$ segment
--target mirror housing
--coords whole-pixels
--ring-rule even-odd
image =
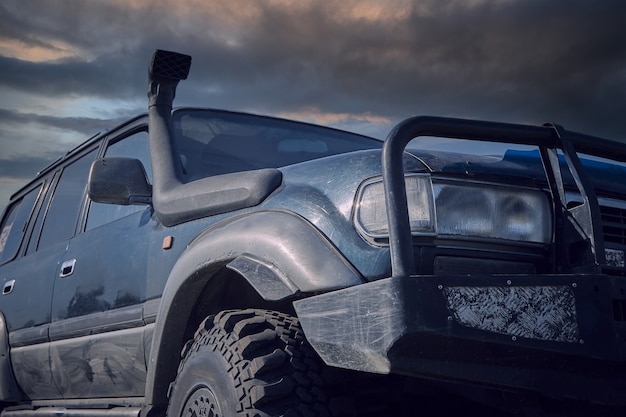
[[[144,166],[138,159],[118,157],[96,159],[92,164],[89,176],[88,187],[88,194],[92,201],[108,204],[131,205],[150,204],[152,200],[152,188],[148,181]]]

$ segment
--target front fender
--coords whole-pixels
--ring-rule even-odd
[[[230,267],[241,273],[264,300],[278,300],[303,292],[320,292],[357,285],[363,282],[359,274],[318,230],[304,219],[290,212],[279,210],[268,210],[244,214],[217,223],[199,235],[183,253],[171,271],[163,293],[155,325],[146,385],[146,403],[153,406],[167,405],[167,389],[175,377],[178,364],[178,357],[182,346],[186,324],[201,292],[215,272],[235,260]],[[249,267],[258,262],[259,268]],[[282,290],[276,291],[277,285]]]

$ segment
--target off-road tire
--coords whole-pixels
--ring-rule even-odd
[[[306,341],[297,319],[279,312],[249,309],[249,310],[226,311],[204,320],[193,338],[184,348],[177,378],[171,387],[167,417],[266,417],[283,416],[290,417],[327,416],[343,414],[342,405],[333,403],[327,392],[333,378],[323,374],[334,371],[327,368]]]

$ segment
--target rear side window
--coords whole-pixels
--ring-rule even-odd
[[[84,195],[90,167],[92,162],[95,158],[95,150],[94,150],[71,164],[64,169],[62,173],[47,212],[39,242],[38,250],[55,243],[70,239],[74,234]]]
[[[9,207],[0,227],[0,264],[9,261],[15,257],[22,243],[29,219],[38,196],[41,189],[41,185],[32,191]]]

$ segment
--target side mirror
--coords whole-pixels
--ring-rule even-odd
[[[147,204],[151,204],[152,188],[148,181],[146,173],[142,163],[138,159],[117,157],[96,159],[92,164],[89,176],[88,187],[88,193],[91,200],[100,203],[126,205]]]

